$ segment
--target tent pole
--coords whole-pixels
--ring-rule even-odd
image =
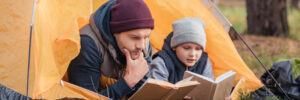
[[[91,0],[91,5],[90,6],[91,8],[90,11],[91,9],[90,14],[94,13],[93,12],[93,0]]]
[[[28,97],[29,82],[29,77],[30,73],[29,75],[30,71],[30,62],[31,48],[32,33],[33,26],[34,24],[34,18],[36,6],[36,0],[34,0],[33,3],[33,7],[31,19],[30,27],[30,31],[29,46],[28,61],[27,76],[27,80],[26,93],[26,97]]]

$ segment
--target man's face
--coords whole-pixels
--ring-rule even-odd
[[[199,60],[201,56],[203,51],[201,50],[203,50],[201,46],[197,44],[193,43],[184,43],[172,49],[175,50],[177,58],[183,63],[187,66],[194,66],[195,63]]]
[[[151,32],[151,30],[150,28],[147,28],[143,29],[136,29],[119,33],[114,33],[114,36],[117,42],[119,48],[122,52],[124,55],[124,49],[127,49],[130,53],[132,59],[137,59],[139,56],[140,52],[146,47],[149,41],[149,37]]]

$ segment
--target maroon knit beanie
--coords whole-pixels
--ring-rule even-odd
[[[143,0],[117,0],[115,4],[112,6],[111,11],[110,29],[112,33],[118,33],[134,29],[149,28],[153,29],[154,27],[154,21],[152,17],[151,13],[149,9]]]

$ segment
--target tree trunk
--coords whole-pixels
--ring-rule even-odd
[[[248,32],[249,34],[253,34],[269,36],[287,36],[289,35],[289,31],[287,19],[287,13],[286,0],[246,0],[247,10],[247,22]]]
[[[299,9],[299,0],[291,0],[291,6],[294,8]]]

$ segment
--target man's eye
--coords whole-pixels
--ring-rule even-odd
[[[135,39],[136,40],[140,38],[136,37],[132,37],[132,39]]]

